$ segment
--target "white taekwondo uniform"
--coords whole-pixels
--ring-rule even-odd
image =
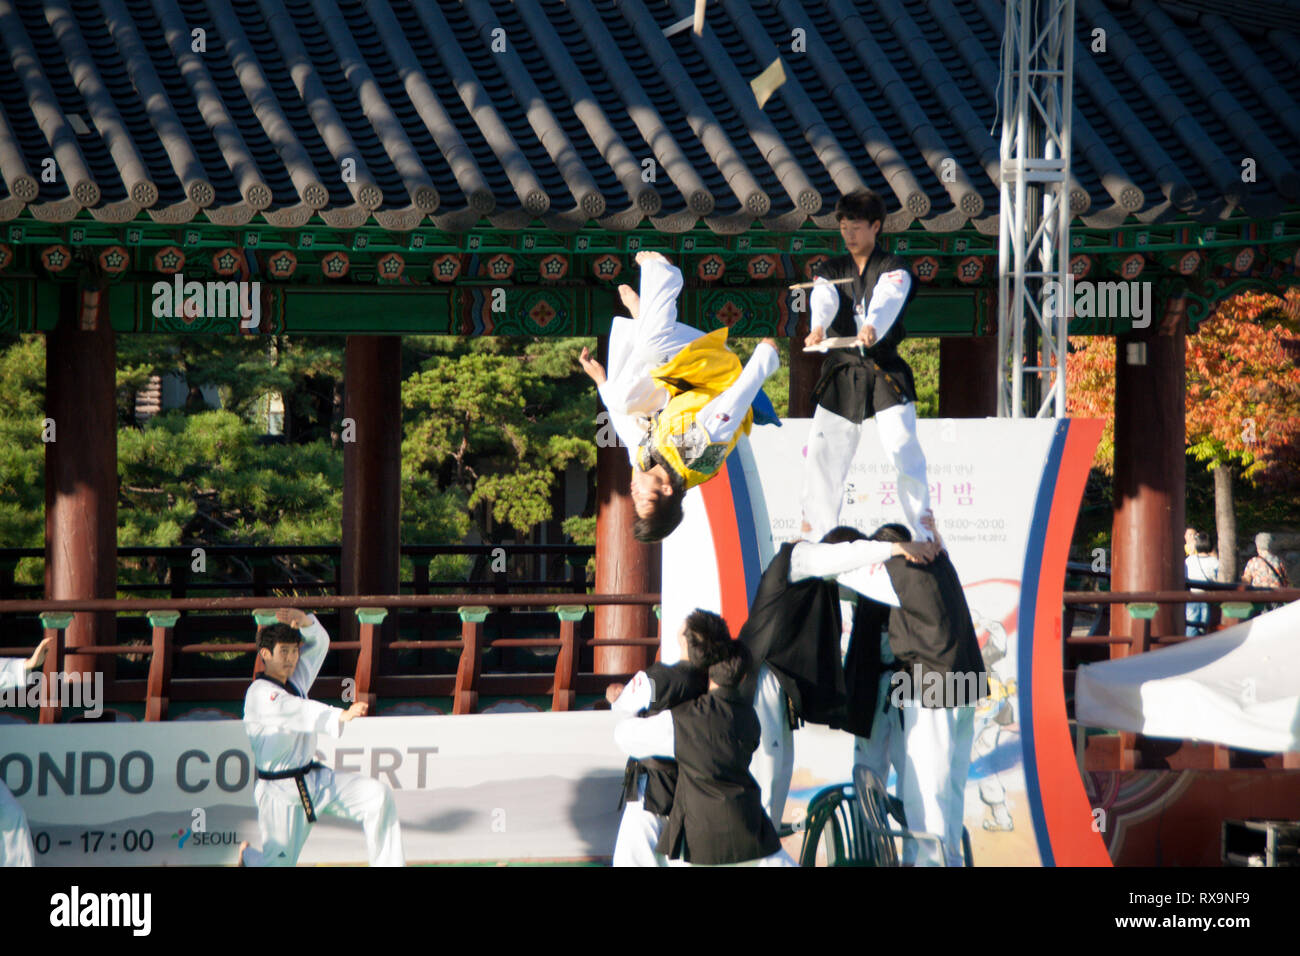
[[[860,540],[851,542],[829,543],[798,542],[791,551],[790,584],[813,577],[835,580],[880,602],[897,606],[898,600],[883,564],[890,557],[893,545],[889,542]],[[787,696],[769,667],[763,664],[758,670],[758,683],[753,704],[760,722],[761,742],[752,759],[750,769],[763,794],[763,806],[775,824],[781,823],[793,773],[793,733],[788,715]]]
[[[868,765],[886,785],[891,762],[897,772],[897,793],[902,802],[909,830],[934,834],[942,839],[942,851],[929,841],[904,841],[902,858],[905,865],[928,866],[963,866],[962,837],[966,789],[974,732],[975,706],[925,707],[912,700],[905,700],[900,714],[892,699],[894,691],[893,679],[914,676],[904,671],[887,671],[882,675],[878,700],[889,699],[889,706],[873,721],[871,738],[855,737],[854,762]],[[865,568],[839,575],[839,582],[878,601],[898,607],[901,603],[887,573],[873,575],[884,578],[883,584],[864,577]],[[882,638],[882,662],[894,661],[893,648]],[[923,609],[908,608],[913,616],[928,617]],[[888,596],[884,596],[883,586],[889,586]],[[871,568],[884,573],[885,568]]]
[[[597,388],[616,434],[627,449],[632,466],[637,466],[637,450],[651,427],[652,416],[669,402],[669,392],[653,380],[650,372],[664,364],[704,332],[676,321],[676,301],[684,283],[679,268],[667,263],[650,261],[641,265],[639,318],[614,317],[611,323],[606,381]],[[697,418],[712,443],[727,443],[739,428],[765,379],[779,368],[779,355],[771,345],[759,344],[736,382],[702,409]]]
[[[943,840],[943,853],[926,841],[904,841],[903,862],[916,865],[961,865],[965,786],[969,768],[974,725],[974,707],[937,708],[909,705],[900,714],[891,706],[873,722],[870,738],[855,736],[854,763],[866,764],[886,784],[891,762],[898,772],[897,788],[911,830],[936,834]],[[834,578],[842,585],[883,604],[897,607],[901,604],[883,562],[890,558],[892,543],[860,540],[834,544],[799,542],[791,554],[791,583],[810,577]],[[754,703],[763,737],[751,763],[751,772],[763,792],[764,807],[775,822],[782,818],[793,771],[793,734],[788,717],[786,696],[769,668],[762,667]],[[881,676],[878,701],[888,700],[892,692],[893,671]],[[893,660],[892,649],[882,640],[883,660]]]
[[[13,867],[34,866],[34,850],[28,822],[22,807],[0,779],[0,866]],[[0,658],[0,690],[23,687],[27,679],[26,658]]]
[[[667,859],[655,850],[668,818],[644,809],[645,783],[644,774],[637,774],[637,800],[627,800],[624,806],[613,854],[612,865],[616,867],[658,867],[667,865]],[[624,717],[634,717],[653,704],[655,687],[645,671],[639,671],[625,686],[619,697],[611,706],[612,711]]]
[[[804,534],[816,542],[838,524],[846,478],[859,444],[862,426],[817,404],[809,434],[802,499],[803,517],[810,527]],[[915,405],[910,401],[873,412],[881,443],[897,472],[898,497],[915,541],[931,540],[930,534],[919,522],[930,510],[925,458],[916,434]],[[905,270],[885,271],[877,281],[869,303],[855,303],[854,320],[859,332],[867,325],[875,329],[878,341],[883,340],[906,304],[913,279]],[[811,329],[827,330],[837,315],[841,294],[835,285],[818,278],[809,299]]]
[[[315,815],[325,814],[363,823],[370,866],[404,866],[404,859],[396,807],[390,788],[384,783],[357,773],[334,771],[314,763],[318,732],[337,738],[343,733],[342,709],[306,698],[320,670],[329,646],[329,636],[314,615],[300,630],[302,640],[299,661],[287,686],[263,675],[252,682],[245,696],[244,723],[251,743],[258,776],[255,791],[263,849],[245,851],[245,864],[252,866],[294,866],[311,829],[301,791],[309,796]],[[261,779],[265,773],[287,775],[280,779]],[[295,780],[292,771],[305,771]]]
[[[623,720],[615,727],[615,739],[620,748],[629,756],[639,759],[654,757],[675,759],[675,735],[673,714],[671,710],[665,710],[653,716],[641,718],[632,717]],[[798,865],[782,847],[768,856],[735,864],[724,864],[733,866],[784,867],[793,867]],[[688,866],[692,864],[678,860],[666,860],[666,866]],[[660,824],[661,833],[665,823]]]

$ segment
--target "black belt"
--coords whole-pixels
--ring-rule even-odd
[[[619,800],[618,811],[621,813],[628,802],[640,799],[637,784],[641,777],[646,774],[646,770],[639,760],[630,757],[626,764],[624,778]]]
[[[261,780],[279,780],[292,778],[295,780],[300,798],[309,823],[316,822],[313,803],[309,792],[305,784],[305,776],[312,771],[318,769],[323,769],[323,765],[318,762],[313,762],[305,766],[295,769],[273,772],[256,769],[256,777]]]

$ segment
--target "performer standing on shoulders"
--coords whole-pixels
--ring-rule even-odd
[[[681,522],[684,491],[714,477],[742,435],[748,435],[753,423],[780,423],[761,389],[762,382],[780,367],[774,339],[764,339],[744,367],[727,347],[727,328],[706,334],[676,321],[676,300],[682,288],[682,273],[660,253],[642,250],[635,258],[641,269],[640,297],[627,286],[620,286],[619,293],[634,319],[613,318],[610,334],[609,375],[584,347],[579,360],[585,372],[595,381],[617,435],[628,448],[633,470],[631,493],[638,520],[634,532],[639,541],[657,541],[667,536]]]
[[[239,852],[240,866],[294,866],[319,812],[363,824],[370,866],[404,866],[404,859],[397,813],[391,790],[381,782],[357,773],[333,771],[314,761],[318,733],[340,738],[346,723],[367,713],[368,704],[355,702],[347,711],[311,700],[306,696],[320,671],[329,646],[328,635],[315,616],[296,609],[278,609],[277,623],[259,630],[257,652],[266,670],[251,683],[245,697],[244,722],[252,746],[258,781],[254,790],[263,845],[260,852],[242,842]]]
[[[903,318],[916,286],[907,261],[883,251],[878,243],[885,216],[883,200],[874,192],[863,190],[842,196],[835,211],[848,252],[823,263],[809,300],[811,332],[804,343],[811,349],[828,336],[856,338],[859,348],[829,349],[813,394],[816,406],[809,436],[802,501],[805,534],[816,541],[838,523],[846,476],[859,442],[863,420],[874,417],[883,448],[897,470],[899,498],[915,540],[926,540],[929,536],[921,521],[930,509],[925,457],[916,436],[915,389],[912,371],[896,350],[905,333]],[[826,280],[851,279],[838,285]]]

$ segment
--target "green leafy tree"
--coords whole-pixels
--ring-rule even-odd
[[[0,339],[0,445],[5,451],[0,457],[0,544],[6,547],[37,548],[44,546],[44,468],[45,446],[42,440],[42,424],[44,419],[45,363],[45,341],[41,334]],[[23,583],[39,583],[42,563],[39,559],[22,559],[16,570],[16,580]]]
[[[575,359],[582,343],[569,340],[532,341],[519,350],[516,341],[482,339],[450,341],[415,340],[414,347],[428,349],[429,355],[403,384],[402,399],[408,414],[403,451],[403,474],[433,478],[441,489],[462,492],[468,506],[523,535],[552,517],[552,491],[570,461],[589,469],[595,466],[595,398]],[[480,531],[489,538],[487,522],[480,520]]]

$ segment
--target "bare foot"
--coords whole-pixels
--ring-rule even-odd
[[[670,264],[668,259],[662,253],[652,250],[643,250],[638,252],[635,258],[636,263],[640,266],[652,261],[666,264]]]
[[[237,866],[241,867],[245,867],[244,858],[245,851],[249,848],[250,845],[248,841],[242,841],[239,847]]]
[[[630,286],[626,284],[622,284],[618,286],[618,293],[623,304],[633,319],[639,318],[639,294]]]

